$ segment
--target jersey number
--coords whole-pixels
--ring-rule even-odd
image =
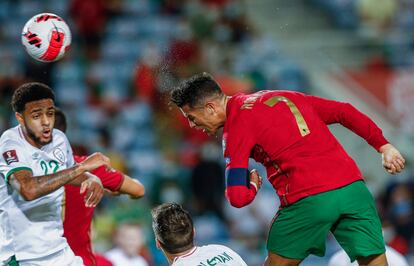
[[[40,165],[42,169],[43,170],[45,175],[47,175],[50,169],[51,173],[56,173],[59,167],[59,165],[57,161],[53,160],[49,161],[49,163],[46,163],[46,162],[42,160],[40,163]]]
[[[264,103],[270,107],[272,107],[276,105],[279,101],[285,102],[295,118],[297,126],[298,126],[301,136],[303,137],[309,134],[311,132],[310,131],[302,115],[296,105],[289,99],[283,96],[275,96],[266,100]]]

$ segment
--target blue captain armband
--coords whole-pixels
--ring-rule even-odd
[[[247,168],[229,168],[231,169],[226,169],[225,173],[226,183],[226,187],[235,186],[244,186],[249,187],[249,172]]]

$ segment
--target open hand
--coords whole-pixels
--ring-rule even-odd
[[[95,176],[91,174],[88,174],[89,178],[82,182],[80,192],[81,194],[85,193],[85,199],[84,197],[86,207],[96,207],[96,206],[101,200],[103,196],[104,192],[104,190],[101,182],[100,179]]]

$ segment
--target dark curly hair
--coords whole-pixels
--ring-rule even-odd
[[[216,96],[220,96],[224,95],[220,87],[210,74],[203,72],[203,73],[195,75],[181,82],[179,86],[175,88],[171,91],[171,102],[181,108],[182,107],[188,104],[192,108],[202,103],[207,97]]]
[[[67,121],[66,116],[63,111],[59,108],[56,107],[55,110],[55,119],[54,128],[58,129],[65,133],[67,129]]]
[[[14,111],[21,113],[25,110],[25,106],[27,103],[44,99],[51,99],[55,102],[55,96],[53,91],[50,87],[45,84],[37,82],[29,82],[31,83],[26,83],[17,88],[13,93],[11,105]]]
[[[189,213],[178,204],[174,203],[165,203],[155,208],[151,211],[152,217],[152,225],[154,233],[162,248],[172,254],[177,254],[192,248],[194,245],[193,240],[194,236],[193,223],[192,219]]]

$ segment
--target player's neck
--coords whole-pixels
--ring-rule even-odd
[[[170,265],[174,263],[177,258],[182,257],[191,254],[196,248],[196,246],[194,246],[189,249],[185,251],[178,253],[172,254],[165,251],[164,252]]]
[[[224,100],[223,106],[222,104],[223,108],[223,116],[222,121],[225,122],[227,117],[227,106],[228,102],[231,98],[231,96],[225,96],[223,102]]]

